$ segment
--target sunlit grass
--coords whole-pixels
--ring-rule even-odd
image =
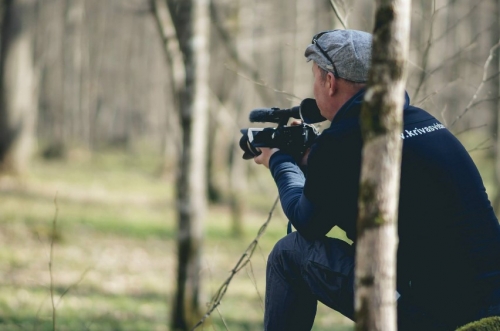
[[[176,259],[176,214],[173,198],[172,173],[160,178],[160,162],[158,158],[137,158],[117,153],[108,155],[99,155],[70,162],[34,162],[32,175],[22,180],[4,179],[0,181],[0,310],[0,330],[52,330],[51,279],[48,266],[51,239],[55,240],[52,279],[54,287],[52,294],[56,302],[60,301],[56,311],[57,330],[168,330],[175,279]],[[244,216],[244,232],[242,237],[236,239],[231,232],[231,215],[225,205],[210,206],[205,222],[202,264],[202,302],[207,303],[225,280],[266,219],[276,196],[271,177],[264,171],[253,174],[260,179],[253,181],[247,199],[247,211]],[[245,330],[262,330],[265,266],[267,257],[275,242],[285,235],[287,222],[278,204],[268,228],[255,251],[250,264],[234,277],[221,304],[204,326],[203,330],[225,330],[224,322],[232,331]],[[314,330],[352,330],[352,323],[339,314],[320,304]],[[476,151],[473,155],[485,177],[487,187],[491,187],[492,171],[484,151]],[[57,207],[57,231],[53,237],[52,229]]]
[[[160,178],[159,168],[161,164],[157,158],[138,159],[118,153],[81,158],[67,162],[37,160],[29,177],[20,180],[9,178],[0,181],[0,277],[0,330],[52,330],[52,310],[51,295],[59,303],[56,309],[57,330],[167,330],[175,280],[175,258],[176,216],[173,199],[172,174]],[[248,196],[248,209],[243,218],[244,232],[242,237],[236,239],[231,232],[231,216],[226,206],[213,206],[209,208],[204,228],[205,235],[202,263],[202,301],[207,302],[227,277],[266,219],[276,193],[269,187],[263,189],[263,194]],[[255,252],[250,264],[234,278],[219,308],[203,329],[224,330],[223,320],[233,330],[262,330],[262,325],[266,259],[274,243],[286,233],[286,221],[279,205],[267,230]],[[320,307],[316,330],[344,330],[350,324],[333,311]],[[52,239],[54,243],[52,281],[54,291],[50,291],[51,277],[48,266]],[[57,227],[55,236],[51,230],[57,213]]]

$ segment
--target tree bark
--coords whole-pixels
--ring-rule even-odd
[[[69,129],[68,139],[73,142],[81,141],[82,135],[80,133],[83,123],[80,115],[82,112],[82,86],[83,64],[83,44],[82,44],[84,20],[84,4],[82,0],[65,0],[65,30],[63,53],[63,71],[64,75],[63,80],[63,98],[64,112],[68,115],[68,119],[65,124]]]
[[[316,15],[316,3],[308,0],[296,0],[295,4],[296,8],[295,25],[295,45],[293,54],[294,56],[293,75],[293,93],[298,99],[293,101],[292,106],[294,106],[304,99],[312,94],[313,78],[310,67],[305,64],[306,60],[304,56],[303,48],[311,42],[312,36],[318,31],[315,31]]]
[[[156,24],[164,45],[165,55],[169,75],[170,99],[173,105],[167,111],[167,128],[164,139],[164,162],[162,172],[167,173],[170,168],[172,155],[176,157],[180,154],[180,144],[179,140],[180,132],[178,122],[179,115],[173,111],[179,109],[180,97],[185,84],[186,74],[183,55],[181,49],[176,33],[176,29],[170,12],[164,0],[150,0]]]
[[[493,110],[493,118],[495,119],[494,128],[494,132],[496,132],[495,147],[493,153],[496,185],[497,189],[493,198],[493,207],[497,215],[500,215],[500,144],[500,103],[499,99],[500,95],[500,75],[495,81],[493,85],[494,87],[494,92],[492,93],[494,98],[492,110]],[[498,42],[500,35],[500,25],[493,28],[492,37],[492,44]],[[493,65],[493,72],[499,72],[500,66],[500,51],[497,49],[497,59]],[[492,10],[496,13],[500,14],[500,5],[499,0],[494,0],[492,4]]]
[[[36,77],[32,54],[32,41],[24,11],[33,2],[29,0],[7,0],[5,4],[2,32],[0,75],[0,173],[21,174],[27,171],[29,162],[33,149],[35,128],[37,116],[37,88]]]
[[[199,302],[200,284],[200,269],[203,226],[202,222],[206,206],[206,133],[209,98],[208,79],[209,59],[208,44],[210,23],[209,18],[209,0],[184,0],[177,3],[177,13],[171,13],[172,17],[176,16],[176,33],[184,59],[185,77],[185,88],[181,91],[180,102],[180,117],[182,132],[182,149],[179,162],[179,171],[177,180],[178,242],[177,283],[173,311],[172,330],[187,330],[194,325],[201,315]]]
[[[364,143],[363,152],[363,161],[360,185],[358,226],[358,239],[356,251],[356,330],[370,330],[391,331],[396,330],[396,265],[397,235],[397,209],[399,197],[400,166],[402,142],[400,135],[402,128],[402,114],[406,75],[406,61],[408,52],[410,17],[410,0],[378,0],[376,9],[371,66],[368,85],[363,105],[361,122]]]

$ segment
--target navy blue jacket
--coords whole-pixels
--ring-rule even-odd
[[[480,175],[468,153],[459,141],[435,118],[423,110],[409,105],[409,100],[407,96],[404,111],[404,129],[401,135],[403,142],[398,228],[399,238],[397,275],[399,292],[426,310],[452,322],[468,321],[474,313],[486,304],[497,303],[491,297],[495,291],[500,291],[500,226],[489,201]],[[349,238],[356,242],[357,203],[361,163],[362,140],[359,119],[364,91],[360,91],[341,108],[328,128],[318,137],[309,154],[306,177],[290,155],[278,151],[270,158],[270,170],[277,184],[284,212],[298,232],[311,239],[324,236],[335,225],[345,230]]]

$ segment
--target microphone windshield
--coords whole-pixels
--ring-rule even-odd
[[[273,110],[269,108],[259,108],[251,111],[249,115],[249,121],[252,122],[268,122],[268,119],[272,116]]]
[[[303,122],[307,124],[311,124],[321,122],[326,120],[326,118],[322,116],[318,107],[315,99],[307,98],[301,102],[300,107],[300,117],[303,121]]]
[[[292,117],[298,119],[302,119],[304,123],[311,124],[321,122],[326,120],[321,114],[315,99],[307,98],[301,102],[300,106],[295,106],[289,109],[269,108],[258,108],[251,111],[249,117],[250,122],[266,122],[281,123]]]

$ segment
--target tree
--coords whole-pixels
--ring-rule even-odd
[[[380,330],[387,331],[396,330],[396,275],[397,215],[402,141],[400,135],[402,128],[402,114],[406,75],[405,62],[407,58],[409,41],[410,11],[410,0],[378,0],[376,9],[372,56],[372,62],[367,89],[361,115],[362,131],[364,143],[360,186],[358,228],[358,239],[356,251],[356,293],[355,298],[356,306],[357,330]]]
[[[177,189],[178,229],[178,252],[176,290],[173,309],[171,326],[173,330],[187,330],[195,324],[200,316],[199,294],[200,290],[200,273],[202,238],[202,220],[206,206],[206,137],[209,97],[208,80],[209,58],[208,45],[210,21],[208,0],[185,0],[168,2],[171,17],[175,27],[177,39],[183,56],[185,72],[184,85],[179,91],[179,104],[182,148],[178,166]]]
[[[5,0],[4,5],[4,17],[3,17],[0,71],[0,171],[4,173],[20,174],[27,171],[29,159],[32,153],[35,127],[37,115],[37,88],[35,69],[33,64],[30,29],[27,23],[26,10],[32,4],[32,0]]]
[[[497,76],[493,83],[494,91],[492,95],[494,98],[492,110],[495,121],[493,137],[495,137],[495,150],[493,151],[493,155],[495,170],[495,180],[498,186],[500,183],[500,113],[500,80]],[[500,190],[496,191],[492,203],[493,207],[497,215],[500,215]],[[500,51],[497,50],[497,59],[492,63],[494,73],[499,72],[500,66]],[[499,41],[500,37],[500,26],[492,30],[492,42],[495,43]],[[496,13],[500,13],[500,3],[496,0],[492,2],[492,10]]]

